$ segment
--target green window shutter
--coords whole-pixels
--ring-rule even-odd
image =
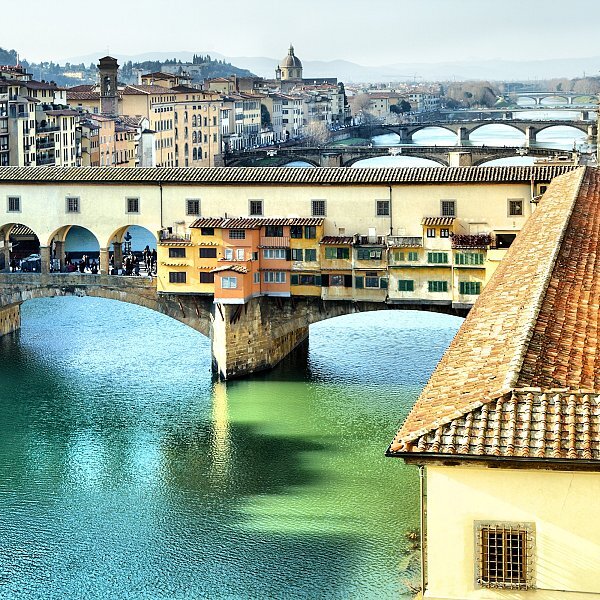
[[[352,275],[346,274],[344,276],[344,287],[349,288],[353,287],[352,286]]]
[[[329,287],[329,274],[323,274],[321,277],[321,278],[322,284],[321,282],[322,287]]]
[[[349,259],[350,255],[350,253],[349,255],[350,249],[348,248],[338,248],[338,258],[343,259]]]
[[[322,284],[322,280],[321,275],[316,275],[315,278],[315,285],[317,286],[321,286]]]
[[[418,252],[409,252],[408,255],[408,260],[411,261],[418,261]]]
[[[430,252],[428,254],[428,263],[434,263],[434,253]]]
[[[414,281],[412,280],[399,280],[398,283],[398,290],[400,291],[404,291],[413,292],[414,290]]]
[[[291,277],[291,285],[298,285],[299,281],[299,276],[296,274],[292,274]]]
[[[331,260],[337,258],[337,249],[332,247],[326,247],[325,250],[325,258],[329,260]]]
[[[381,278],[380,279],[380,288],[383,289],[388,289],[388,279],[383,277]]]
[[[356,276],[355,279],[355,287],[358,289],[363,289],[364,287],[364,278],[361,276]]]
[[[286,248],[285,251],[285,260],[287,261],[291,261],[291,252],[290,248]]]

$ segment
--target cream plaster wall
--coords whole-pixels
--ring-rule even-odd
[[[465,467],[449,467],[427,466],[427,536],[428,586],[424,597],[432,599],[487,599],[582,600],[600,597],[600,473]],[[535,590],[524,591],[483,589],[475,586],[474,545],[474,522],[480,520],[522,522],[535,522]]]

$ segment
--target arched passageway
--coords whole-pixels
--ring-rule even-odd
[[[0,271],[34,271],[39,272],[41,267],[40,262],[40,241],[35,232],[24,224],[16,223],[9,223],[0,227]]]

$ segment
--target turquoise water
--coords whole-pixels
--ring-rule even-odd
[[[416,470],[383,456],[388,443],[462,320],[428,313],[389,311],[342,317],[311,326],[310,343],[269,374],[228,384],[211,382],[209,341],[180,323],[138,307],[101,299],[57,298],[25,302],[21,333],[0,339],[0,597],[14,599],[65,598],[406,598],[419,577],[417,553],[406,535],[418,527],[418,480]]]

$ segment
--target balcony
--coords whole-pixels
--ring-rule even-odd
[[[167,230],[161,230],[159,241],[163,242],[190,242],[190,234],[176,232],[172,232]]]
[[[421,248],[423,245],[423,241],[422,237],[404,236],[387,236],[387,241],[388,245],[392,247],[407,248]]]
[[[54,140],[46,140],[44,141],[38,141],[36,145],[37,149],[54,149],[55,144]]]
[[[492,238],[490,234],[486,233],[482,233],[480,234],[451,234],[451,242],[452,248],[459,249],[484,249],[488,247],[492,244]]]
[[[363,236],[357,235],[355,238],[354,245],[359,246],[386,246],[385,240],[385,236]]]
[[[60,127],[58,126],[38,126],[36,129],[36,133],[40,133],[53,132],[60,131]]]
[[[260,246],[268,248],[288,248],[290,245],[290,237],[260,237]]]
[[[37,158],[35,163],[39,166],[43,166],[46,165],[55,164],[55,158],[53,157],[45,157],[41,158]]]

